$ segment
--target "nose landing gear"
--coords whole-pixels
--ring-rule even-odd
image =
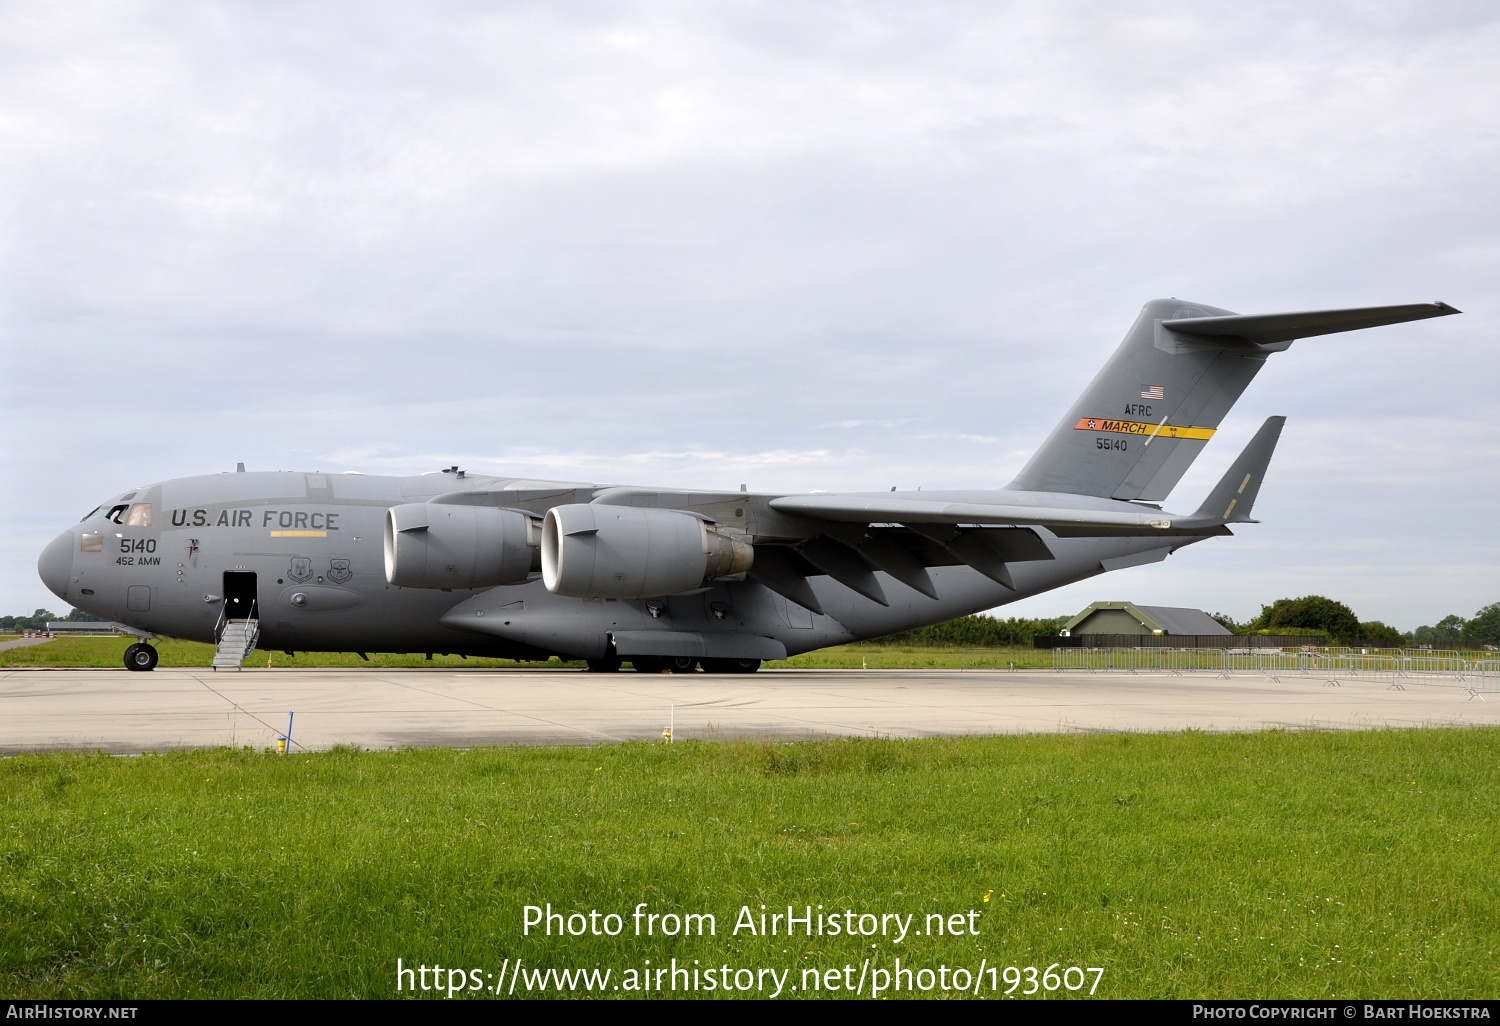
[[[123,660],[126,668],[132,671],[151,671],[157,666],[159,659],[158,650],[153,646],[146,643],[136,643],[128,647],[125,651]]]
[[[694,672],[698,662],[697,658],[684,656],[635,656],[630,658],[634,668],[638,672],[649,673],[660,673],[666,671],[679,674]]]

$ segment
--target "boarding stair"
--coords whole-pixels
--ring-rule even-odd
[[[258,638],[258,620],[254,619],[226,621],[218,642],[217,648],[212,664],[215,671],[220,668],[231,668],[240,669],[244,660],[255,649]]]

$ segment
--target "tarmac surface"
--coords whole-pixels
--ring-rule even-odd
[[[222,672],[161,668],[144,674],[117,669],[19,669],[0,672],[0,754],[69,750],[119,754],[219,746],[272,747],[294,711],[293,750],[320,750],[343,744],[372,750],[418,746],[581,745],[660,739],[670,722],[677,740],[749,737],[789,740],[840,736],[911,737],[1014,733],[1299,729],[1350,729],[1500,725],[1500,693],[1476,694],[1454,678],[1402,685],[1346,678],[1334,687],[1322,678],[1284,675],[1279,682],[1253,675],[1228,679],[1149,673],[956,670],[843,671],[765,670],[753,675],[594,674],[570,670],[332,669],[269,669]]]
[[[39,637],[41,638],[23,638],[4,642],[0,642],[0,651],[19,648],[46,643],[52,640],[51,638]]]

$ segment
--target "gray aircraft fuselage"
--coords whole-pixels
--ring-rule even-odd
[[[263,649],[297,651],[427,652],[522,658],[604,656],[611,631],[752,632],[778,640],[790,654],[890,633],[989,608],[1125,565],[1155,561],[1196,538],[1048,539],[1054,559],[1016,564],[1014,591],[963,565],[929,567],[937,600],[888,580],[889,606],[882,606],[824,577],[809,579],[825,610],[816,614],[751,580],[715,582],[701,593],[652,599],[580,599],[549,593],[537,574],[517,585],[453,591],[398,587],[386,581],[382,550],[383,519],[389,507],[464,490],[513,492],[504,505],[541,513],[556,505],[589,501],[608,486],[514,480],[445,472],[405,478],[282,472],[227,473],[166,481],[120,495],[54,541],[40,560],[43,580],[62,599],[89,613],[158,635],[212,643],[225,612],[226,593],[241,588],[257,600]],[[651,492],[669,497],[675,507],[743,526],[753,538],[798,535],[768,504],[772,494]],[[103,515],[122,505],[118,519],[150,523],[116,523]],[[925,501],[966,493],[920,492]],[[877,493],[882,500],[907,493]]]

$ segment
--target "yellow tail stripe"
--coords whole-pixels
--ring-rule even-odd
[[[1152,435],[1156,438],[1170,438],[1208,440],[1214,436],[1216,429],[1200,427],[1186,427],[1170,425],[1158,425],[1153,423],[1097,418],[1081,418],[1075,426],[1075,430],[1098,432],[1118,433],[1132,435]]]

